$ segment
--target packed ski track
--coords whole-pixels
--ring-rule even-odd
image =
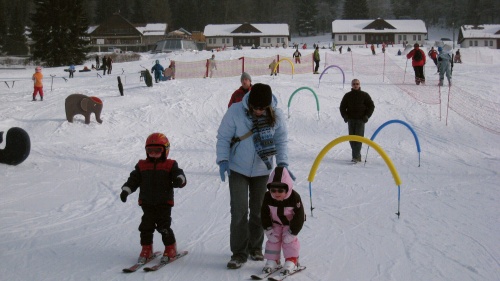
[[[198,61],[208,59],[212,52],[143,54],[140,61],[114,64],[113,74],[98,78],[95,71],[75,74],[75,78],[64,80],[64,67],[43,69],[45,101],[31,102],[33,65],[24,70],[0,70],[0,131],[4,131],[3,150],[7,129],[18,126],[29,132],[32,153],[18,166],[0,165],[0,274],[2,280],[249,280],[251,275],[260,273],[264,263],[250,260],[238,270],[228,270],[226,266],[231,254],[229,246],[229,191],[227,182],[221,182],[214,155],[217,131],[231,95],[240,86],[239,77],[180,79],[158,83],[149,88],[139,78],[139,70],[151,67],[157,58],[165,66],[172,60]],[[463,64],[455,64],[449,111],[447,83],[438,94],[436,69],[430,58],[426,66],[426,86],[415,86],[411,62],[396,54],[401,45],[387,48],[385,61],[389,70],[383,78],[380,51],[373,57],[366,48],[352,48],[352,52],[367,62],[356,66],[345,65],[346,84],[337,70],[328,70],[319,84],[319,75],[308,74],[268,76],[252,76],[253,83],[265,83],[271,86],[287,119],[290,168],[297,178],[294,189],[301,195],[307,216],[304,227],[298,236],[301,244],[300,261],[307,269],[285,280],[465,280],[500,280],[500,184],[499,112],[494,113],[500,102],[496,82],[500,74],[500,50],[461,49]],[[122,269],[134,265],[141,250],[138,228],[142,214],[134,192],[124,204],[119,199],[120,189],[139,159],[145,158],[144,143],[147,136],[156,131],[166,134],[172,144],[169,157],[177,161],[187,176],[187,187],[176,190],[172,225],[179,250],[188,250],[189,254],[156,272],[123,273]],[[421,149],[418,153],[415,139],[409,129],[399,124],[388,124],[374,139],[390,158],[401,180],[400,217],[395,214],[398,210],[398,187],[383,157],[363,143],[362,163],[352,164],[349,142],[343,142],[330,149],[319,165],[313,181],[308,180],[311,168],[320,151],[333,140],[349,133],[339,111],[339,105],[353,78],[361,79],[361,89],[371,94],[376,109],[366,126],[365,137],[369,139],[379,126],[390,120],[401,120],[410,125],[417,135]],[[89,126],[79,114],[71,124],[65,118],[64,99],[73,92],[98,97],[104,102],[101,125],[92,114]],[[243,50],[217,52],[219,60],[237,59],[242,56],[269,57],[279,52],[290,56],[294,49]],[[326,52],[341,62],[350,62],[349,54],[320,49],[323,59]],[[291,94],[300,87],[310,87],[318,97],[320,109],[318,114],[315,96],[309,91],[298,92],[288,106]],[[298,38],[296,42],[308,40],[328,46],[330,35],[311,38]],[[154,251],[163,251],[161,236],[155,232]],[[124,97],[118,92],[117,75],[123,80]],[[20,80],[10,89],[1,81]],[[422,47],[426,53],[433,41]],[[158,257],[147,265],[151,266],[160,261]],[[51,75],[56,75],[51,89]],[[490,61],[479,60],[481,54]]]

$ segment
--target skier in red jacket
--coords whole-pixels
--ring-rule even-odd
[[[412,59],[412,67],[414,68],[416,85],[420,84],[425,85],[424,66],[426,62],[426,58],[425,53],[418,47],[420,47],[418,43],[414,43],[414,49],[407,54],[407,59],[413,58]]]

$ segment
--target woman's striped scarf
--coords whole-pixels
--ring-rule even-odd
[[[270,157],[277,153],[274,141],[274,137],[275,129],[268,124],[266,116],[255,117],[255,115],[252,119],[253,123],[252,131],[253,135],[253,140],[256,152],[259,156],[264,162],[269,170],[273,169],[272,168]]]

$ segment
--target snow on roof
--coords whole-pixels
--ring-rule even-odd
[[[496,24],[486,24],[484,25],[479,25],[478,28],[474,28],[474,25],[465,25],[461,26],[461,31],[464,39],[473,38],[500,38],[500,25]]]
[[[148,35],[150,36],[157,35],[162,36],[160,35],[165,35],[167,27],[167,24],[165,23],[149,23],[144,26],[137,26],[136,29],[144,35]]]
[[[250,24],[263,33],[230,33],[242,25],[243,24],[224,24],[214,25],[213,24],[205,26],[204,35],[207,36],[247,36],[251,35],[270,36],[276,35],[277,36],[289,36],[289,28],[288,24]]]
[[[389,33],[427,33],[427,29],[424,22],[421,20],[383,20],[397,29],[385,29],[381,30],[373,29],[363,29],[371,23],[375,21],[374,19],[368,19],[366,20],[334,20],[332,23],[332,33]]]
[[[94,25],[96,26],[89,26],[87,30],[88,35],[89,34],[91,33],[96,29],[98,29],[96,28],[100,26],[98,25]]]

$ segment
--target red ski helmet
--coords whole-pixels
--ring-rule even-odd
[[[168,156],[170,145],[168,138],[163,134],[161,133],[153,133],[148,136],[148,137],[146,141],[145,147],[154,146],[164,147],[165,158]]]

